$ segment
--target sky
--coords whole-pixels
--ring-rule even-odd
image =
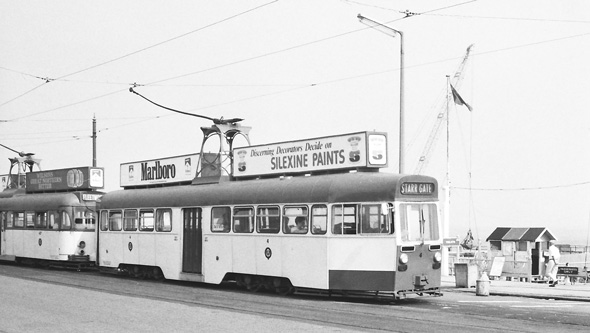
[[[213,118],[244,118],[242,125],[251,127],[251,144],[263,144],[373,130],[389,133],[389,166],[381,172],[398,172],[399,157],[401,45],[399,35],[386,33],[358,22],[358,14],[403,33],[404,91],[404,173],[415,173],[428,142],[434,142],[422,167],[423,173],[436,177],[441,187],[450,181],[449,236],[463,238],[469,229],[483,243],[496,227],[546,227],[562,243],[587,245],[590,232],[590,113],[586,108],[590,103],[590,2],[583,0],[386,1],[382,0],[144,1],[0,1],[0,143],[17,151],[35,153],[43,170],[92,165],[92,118],[97,118],[97,165],[105,168],[106,191],[119,189],[119,167],[121,163],[194,153],[200,150],[202,135],[200,127],[212,125],[208,120],[166,111],[129,92],[130,87],[150,99],[168,107]],[[473,46],[456,90],[473,109],[451,103],[446,108],[447,76],[453,76],[471,44]],[[0,174],[7,174],[14,152],[0,146]],[[436,120],[448,111],[450,125]]]

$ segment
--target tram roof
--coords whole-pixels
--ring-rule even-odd
[[[5,210],[24,211],[28,210],[33,211],[43,211],[54,210],[61,206],[67,206],[76,205],[80,203],[78,196],[73,192],[47,193],[38,193],[28,194],[23,191],[17,191],[12,191],[12,195],[0,196],[0,210]]]
[[[436,179],[427,176],[369,172],[358,172],[317,176],[264,179],[243,181],[223,182],[218,184],[196,185],[190,185],[144,189],[127,189],[107,193],[101,199],[101,207],[106,208],[145,207],[169,207],[209,205],[225,205],[321,202],[392,201],[401,196],[400,187],[403,182],[422,182],[434,184],[434,193],[426,196],[411,196],[417,200],[436,200],[438,187]]]

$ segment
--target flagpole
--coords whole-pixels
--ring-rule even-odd
[[[449,140],[450,136],[449,125],[449,109],[450,93],[449,89],[450,85],[450,77],[451,76],[447,75],[446,90],[446,134],[447,138],[446,151],[446,162],[447,166],[446,171],[445,194],[443,226],[443,238],[449,238],[450,220],[450,174],[449,151]],[[442,272],[443,276],[448,276],[450,271],[449,260],[449,253],[447,247],[443,247],[443,266],[444,268]]]

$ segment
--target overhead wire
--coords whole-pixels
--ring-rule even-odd
[[[139,53],[153,48],[170,42],[184,37],[230,20],[248,13],[259,9],[269,5],[278,1],[279,0],[274,0],[257,6],[215,22],[204,26],[174,37],[168,39],[163,41],[140,49],[107,61],[82,69],[63,76],[57,77],[56,80],[62,79],[71,76],[117,61]]]
[[[151,82],[145,85],[156,85],[160,83],[183,77],[217,69],[276,54],[307,46],[343,36],[367,29],[363,28],[305,43],[253,57],[198,71],[192,72],[178,76],[163,79]],[[196,109],[197,110],[235,103],[243,101],[283,93],[294,90],[312,87],[322,84],[327,84],[369,76],[387,73],[398,69],[388,70],[338,79],[318,83],[314,83],[276,92],[244,98],[242,99],[208,106]],[[184,34],[125,55],[97,65],[75,72],[60,77],[54,80],[62,80],[66,77],[115,61],[176,39],[206,28],[203,27]],[[105,94],[47,110],[24,116],[12,119],[17,120],[65,108],[83,103],[108,96],[124,91],[123,89]],[[454,5],[438,8],[420,13],[411,13],[418,15],[442,10],[477,1],[473,0]],[[547,41],[526,44],[526,46],[534,45],[542,43],[583,36],[588,34],[577,35],[564,37]],[[452,58],[405,67],[409,68],[428,65],[458,59]],[[277,1],[273,1],[252,9],[250,11],[263,7]],[[482,52],[475,55],[480,55],[499,51],[498,49],[486,52]],[[409,16],[386,22],[389,23],[409,17]],[[516,47],[505,48],[501,50],[507,50],[524,46],[514,46]],[[248,12],[248,11],[233,16],[235,17]],[[227,21],[230,17],[218,22]],[[40,78],[37,75],[32,77]]]
[[[475,188],[469,187],[451,186],[452,189],[464,190],[483,191],[524,191],[541,190],[545,190],[565,188],[580,186],[589,185],[590,181],[580,182],[576,183],[560,185],[544,186],[532,187],[510,188]]]
[[[257,6],[215,22],[174,37],[129,53],[101,63],[79,70],[51,79],[47,77],[45,78],[28,74],[25,74],[46,81],[42,84],[37,86],[7,101],[0,104],[1,107],[11,102],[24,96],[41,87],[45,84],[57,80],[62,80],[65,78],[99,67],[103,66],[139,53],[153,48],[184,37],[186,36],[200,31],[243,15],[250,12],[254,11],[269,5],[278,1],[279,0],[274,0],[258,6]],[[18,73],[18,71],[11,70],[13,71]],[[7,68],[0,67],[1,68],[5,69]],[[94,99],[92,98],[88,100]]]

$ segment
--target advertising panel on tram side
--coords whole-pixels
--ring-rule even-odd
[[[104,169],[95,167],[79,167],[77,168],[71,168],[32,172],[27,172],[26,183],[26,191],[30,193],[50,191],[87,190],[100,189],[104,188]]]
[[[120,164],[120,186],[124,188],[127,187],[139,187],[160,184],[190,183],[197,176],[211,176],[220,174],[220,166],[221,160],[228,157],[212,153],[206,153],[202,162],[209,167],[199,171],[200,155],[199,153],[185,155],[133,162],[124,163]]]
[[[199,159],[199,154],[193,154],[142,161],[125,163],[120,164],[120,183],[121,187],[138,186],[143,186],[153,184],[160,184],[181,182],[190,181],[194,178]]]
[[[308,173],[321,171],[365,169],[373,169],[384,168],[388,166],[387,151],[387,133],[367,132],[357,132],[348,134],[310,139],[236,148],[233,151],[234,160],[233,167],[233,176],[237,178],[263,175]]]

